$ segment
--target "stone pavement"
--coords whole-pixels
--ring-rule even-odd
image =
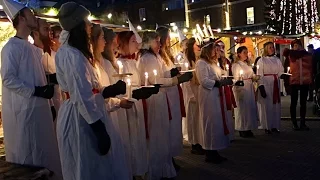
[[[256,137],[251,139],[240,138],[236,131],[236,140],[226,149],[219,152],[222,156],[226,157],[230,160],[220,165],[209,164],[204,161],[204,156],[194,155],[190,153],[191,148],[189,144],[185,143],[183,155],[176,158],[178,164],[182,167],[176,180],[241,180],[239,179],[251,180],[316,180],[320,179],[320,118],[312,113],[312,109],[313,103],[308,103],[307,117],[312,120],[306,122],[311,129],[309,132],[296,132],[292,131],[290,121],[281,121],[281,134],[266,135],[263,130],[253,131]],[[289,111],[290,103],[290,96],[282,97],[282,117],[289,120],[290,115]]]

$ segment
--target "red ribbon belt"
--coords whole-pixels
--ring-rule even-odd
[[[236,108],[237,107],[234,95],[230,86],[224,86],[224,91],[226,102],[227,110],[232,110],[232,107]]]
[[[278,82],[278,78],[277,74],[264,74],[264,76],[273,76],[274,80],[273,96],[273,104],[281,103],[280,102],[280,98],[279,91],[280,93]]]
[[[224,134],[227,135],[229,134],[229,131],[227,126],[226,117],[224,105],[224,101],[223,90],[221,86],[219,89],[219,95],[220,93],[219,97],[220,97],[221,110],[223,122]]]
[[[142,103],[144,112],[144,118],[145,126],[146,138],[149,139],[149,135],[148,122],[148,111],[146,99],[142,99]]]
[[[95,89],[92,89],[93,94],[97,94],[101,92],[99,90],[94,88]],[[66,99],[70,99],[70,95],[69,92],[64,92],[66,97]]]
[[[186,114],[184,102],[183,93],[182,89],[180,85],[176,85],[178,86],[179,95],[180,105],[181,116],[184,117],[186,117]]]

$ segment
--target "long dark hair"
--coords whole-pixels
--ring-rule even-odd
[[[191,66],[193,61],[195,63],[196,61],[196,57],[194,51],[194,45],[196,42],[195,38],[190,38],[187,42],[186,46],[187,44],[187,46],[185,54],[188,61]]]
[[[127,55],[131,55],[129,51],[129,44],[130,38],[134,35],[133,31],[123,31],[119,33],[118,32],[117,39],[119,51],[119,54],[124,56]]]
[[[69,37],[68,41],[68,44],[73,47],[77,49],[82,52],[84,56],[88,59],[91,64],[93,64],[93,56],[91,50],[90,38],[86,31],[86,25],[85,20],[78,25],[72,29],[71,28]]]

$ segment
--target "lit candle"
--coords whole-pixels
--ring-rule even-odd
[[[257,65],[257,70],[259,70],[259,65]]]
[[[154,84],[157,84],[157,70],[153,70],[155,81],[154,79]]]
[[[201,29],[199,24],[196,25],[197,29],[197,30],[200,34],[202,38],[206,36],[204,34],[202,30],[203,29]]]
[[[252,65],[252,68],[254,68],[254,62]]]
[[[227,75],[226,75],[228,78],[229,74],[229,66],[230,65],[226,64],[226,69]]]
[[[217,66],[220,67],[220,63],[218,61]]]
[[[128,91],[127,95],[128,93],[128,98],[132,98],[131,84],[131,81],[129,77],[127,80]]]
[[[204,32],[206,37],[210,37],[208,30],[205,24],[203,24]]]
[[[178,55],[177,60],[178,60],[178,64],[179,63],[182,57],[180,56],[182,55]]]
[[[185,67],[187,71],[189,67],[189,63],[185,63]]]
[[[117,73],[122,74],[123,74],[123,65],[121,61],[117,61],[118,66],[119,68],[119,72]]]
[[[148,72],[145,72],[145,86],[149,85],[148,84]]]
[[[243,80],[243,70],[240,70],[240,80]]]
[[[289,75],[290,71],[290,67],[287,68],[287,72]]]

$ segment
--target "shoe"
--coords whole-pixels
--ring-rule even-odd
[[[311,129],[309,127],[304,124],[302,125],[300,125],[300,130],[303,131],[309,131]]]
[[[266,129],[265,128],[265,133],[268,134],[272,134],[272,132],[270,130]]]
[[[194,144],[196,145],[192,145],[192,148],[191,153],[197,155],[204,155],[205,153],[205,151],[200,144]]]
[[[248,132],[247,130],[248,137],[254,138],[255,137],[252,131],[250,129]]]
[[[239,131],[240,137],[245,138],[249,138],[250,137],[250,133],[249,135],[247,131]]]
[[[297,124],[293,124],[292,130],[293,129],[295,131],[299,131],[300,129],[298,125]]]
[[[272,128],[271,131],[277,133],[281,133],[279,132],[281,131],[276,128]]]
[[[244,136],[244,131],[239,131],[239,133],[240,137],[244,137],[245,135]]]

